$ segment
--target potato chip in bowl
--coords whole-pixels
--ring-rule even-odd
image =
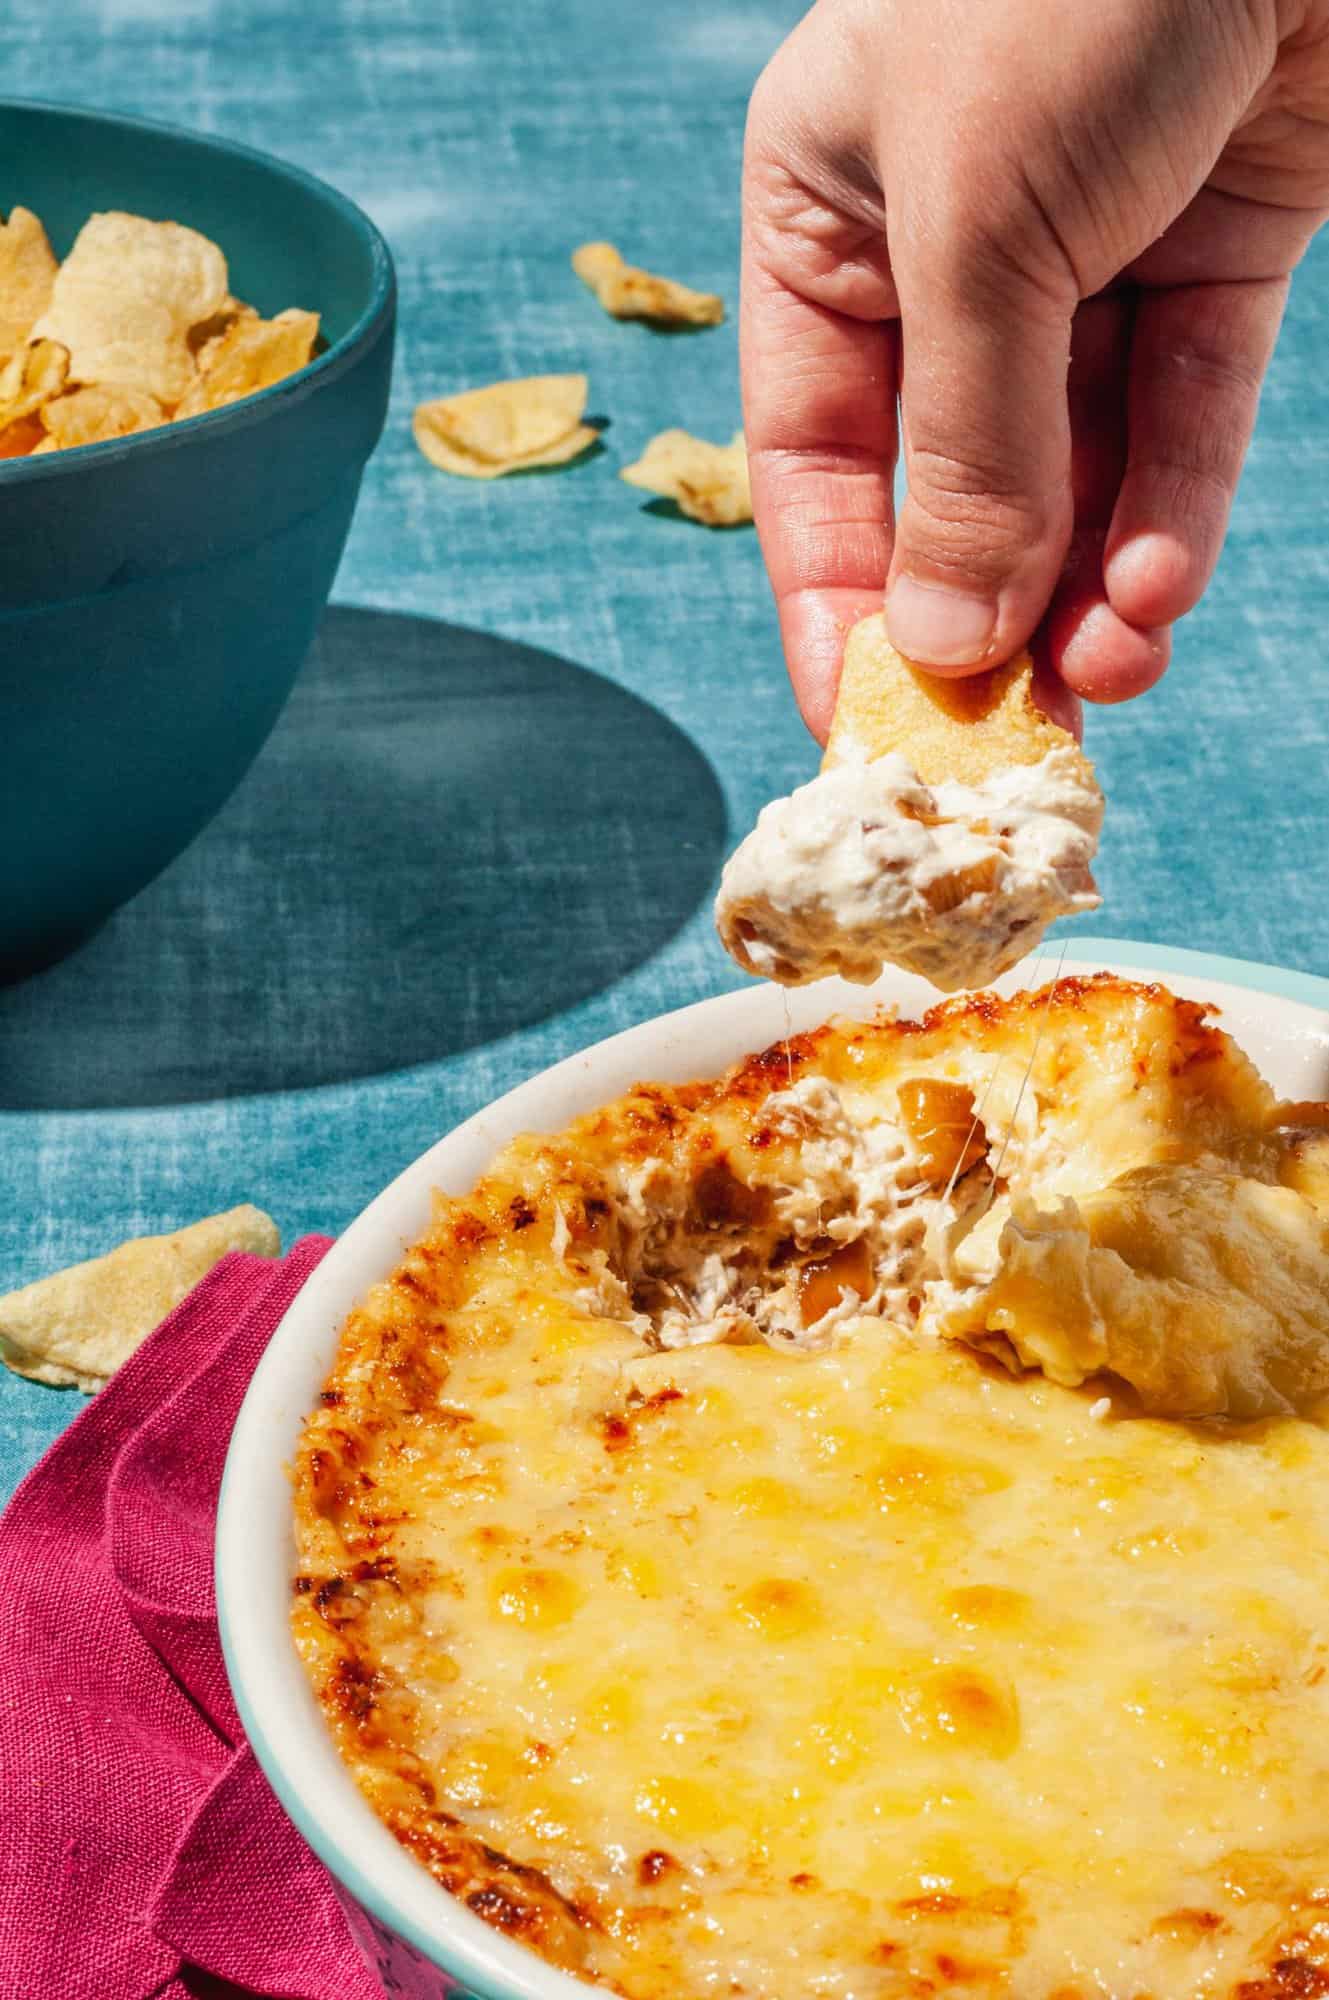
[[[396,286],[386,245],[370,220],[331,187],[266,154],[145,121],[59,107],[0,103],[0,608],[12,671],[0,704],[0,978],[17,978],[67,953],[173,858],[227,798],[275,723],[311,638],[341,554],[365,463],[383,428],[394,331]]]
[[[226,256],[208,237],[182,224],[116,211],[91,215],[62,263],[57,263],[39,217],[17,206],[0,232],[0,456],[13,457],[108,441],[219,408],[277,383],[309,364],[319,339],[318,313],[286,309],[269,321],[230,292]]]

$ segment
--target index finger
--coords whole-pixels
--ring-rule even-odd
[[[861,618],[881,608],[893,537],[893,476],[897,447],[898,330],[894,322],[857,319],[799,294],[758,256],[749,241],[745,246],[740,333],[745,425],[755,520],[779,612],[783,643],[796,697],[809,729],[823,744],[829,729],[847,631]]]

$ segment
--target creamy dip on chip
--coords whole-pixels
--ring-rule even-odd
[[[1103,798],[1081,755],[1070,745],[1052,749],[1036,763],[999,770],[980,782],[924,784],[901,753],[834,765],[788,797],[770,803],[725,868],[715,909],[723,944],[746,970],[791,986],[834,974],[868,984],[889,961],[921,975],[945,992],[984,985],[1033,949],[1056,917],[1094,909],[1100,901],[1090,868],[1102,823]]]

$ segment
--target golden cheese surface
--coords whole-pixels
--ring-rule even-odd
[[[681,1242],[708,1256],[756,1242],[768,1272],[837,1239],[778,1234],[806,1140],[772,1108],[799,1080],[826,1079],[894,1119],[921,1077],[991,1081],[994,1056],[1013,1055],[1008,1104],[1038,1037],[1030,1089],[1001,1166],[1036,1191],[1086,1189],[1151,1162],[1199,1159],[1272,1185],[1296,1183],[1306,1138],[1202,1012],[1149,987],[1067,980],[1039,1014],[1029,999],[951,1004],[922,1025],[831,1026],[703,1086],[644,1088],[554,1138],[516,1141],[467,1200],[441,1202],[435,1228],[353,1317],[297,1460],[295,1636],[342,1751],[377,1810],[445,1887],[553,1961],[637,2000],[809,2000],[968,1993],[1034,2000],[1285,2000],[1329,1991],[1329,1423],[1303,1415],[1207,1424],[1133,1415],[1114,1384],[1064,1388],[867,1310],[846,1313],[818,1345],[740,1336],[661,1348],[662,1298],[682,1284]],[[988,1164],[960,1169],[993,1177],[1001,1132],[988,1091]],[[937,1196],[917,1147],[902,1179]]]

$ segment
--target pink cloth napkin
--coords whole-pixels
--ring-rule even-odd
[[[275,1325],[329,1244],[310,1237],[278,1263],[233,1254],[167,1319],[62,1436],[21,1486],[0,1523],[0,1995],[3,2000],[234,2000],[247,1993],[296,2000],[382,2000],[382,1988],[356,1947],[327,1873],[283,1814],[246,1744],[226,1683],[214,1611],[213,1525],[226,1445],[245,1387]]]

